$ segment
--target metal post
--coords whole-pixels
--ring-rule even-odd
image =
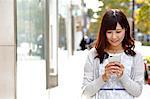
[[[135,0],[132,0],[132,35],[134,39],[135,35],[135,27],[134,20],[134,16],[135,4]]]
[[[82,28],[83,35],[83,39],[87,28],[87,22],[85,9],[86,5],[84,2],[84,0],[81,1],[82,5],[82,9],[83,19],[83,30]]]

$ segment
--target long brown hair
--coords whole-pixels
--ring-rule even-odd
[[[122,42],[122,46],[124,50],[124,51],[127,55],[134,56],[135,56],[136,53],[135,53],[133,49],[135,48],[133,47],[135,47],[133,38],[131,36],[130,32],[130,28],[129,24],[125,15],[121,10],[115,9],[110,9],[108,10],[107,10],[102,19],[101,27],[100,28],[97,39],[95,44],[95,48],[96,48],[98,55],[94,58],[100,58],[100,63],[103,63],[103,60],[107,58],[108,58],[108,56],[107,52],[104,51],[108,45],[108,42],[106,36],[106,31],[109,30],[115,30],[118,22],[124,30],[125,28],[125,36]]]

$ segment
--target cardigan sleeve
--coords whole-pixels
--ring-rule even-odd
[[[138,53],[136,53],[136,55],[133,60],[134,61],[133,64],[131,74],[130,76],[124,73],[122,77],[120,79],[121,82],[124,87],[128,93],[135,97],[138,97],[142,92],[143,86],[142,88],[144,81],[144,61],[142,55]]]
[[[94,79],[95,72],[95,68],[93,67],[95,67],[93,62],[94,60],[94,56],[95,56],[93,51],[90,51],[89,56],[88,54],[87,59],[84,66],[84,74],[82,88],[82,95],[87,97],[91,97],[95,95],[98,91],[104,84],[105,82],[103,80],[101,74],[98,78]]]

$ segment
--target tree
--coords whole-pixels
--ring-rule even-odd
[[[88,14],[90,18],[93,18],[93,14],[96,13],[99,15],[99,18],[96,19],[99,21],[95,22],[91,22],[90,24],[89,31],[90,33],[94,33],[96,35],[98,33],[101,22],[102,17],[105,11],[110,8],[115,9],[119,8],[119,9],[123,10],[123,11],[126,15],[127,17],[131,17],[132,11],[132,7],[130,1],[131,0],[99,0],[97,1],[101,1],[105,4],[103,5],[105,6],[101,7],[101,11],[97,12],[93,12],[92,9],[88,9]]]
[[[140,8],[136,10],[136,14],[135,19],[136,28],[141,32],[146,34],[150,34],[150,1],[148,0],[137,0],[139,1],[143,1],[141,2],[136,2],[142,7],[138,7]]]

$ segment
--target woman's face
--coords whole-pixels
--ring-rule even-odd
[[[106,36],[108,41],[111,47],[112,46],[113,47],[122,46],[122,42],[125,36],[125,29],[122,29],[121,25],[118,23],[117,22],[116,30],[107,30],[106,32]]]

